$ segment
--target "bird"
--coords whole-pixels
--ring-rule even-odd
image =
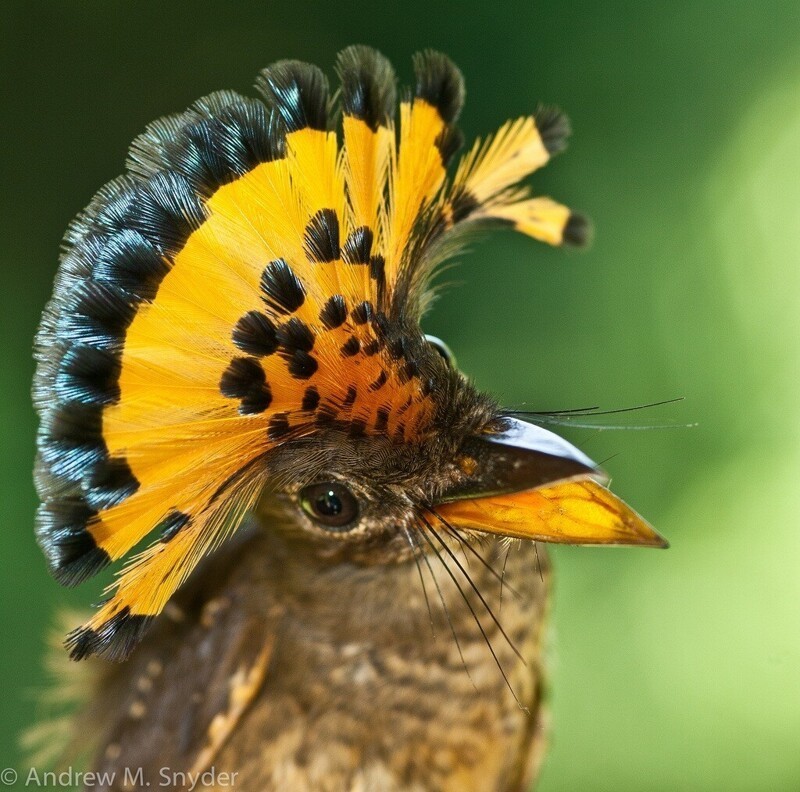
[[[81,662],[88,689],[69,727],[98,789],[197,788],[298,791],[526,790],[534,783],[547,743],[545,633],[551,572],[542,543],[667,545],[649,524],[608,489],[605,474],[582,451],[527,414],[503,407],[460,371],[447,345],[420,328],[436,296],[435,274],[478,233],[502,226],[553,246],[584,245],[592,229],[586,217],[549,198],[533,195],[525,180],[565,148],[571,129],[562,111],[545,105],[506,123],[454,161],[464,139],[457,125],[464,99],[464,77],[448,56],[428,49],[413,56],[414,85],[399,92],[393,66],[376,49],[356,44],[337,55],[338,92],[316,65],[284,59],[263,70],[255,80],[259,99],[221,90],[149,125],[130,147],[124,174],[103,187],[67,230],[54,288],[36,337],[33,397],[38,414],[36,536],[54,578],[73,587],[126,558],[90,619],[67,634],[65,658]]]

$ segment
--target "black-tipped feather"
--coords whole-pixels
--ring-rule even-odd
[[[337,72],[341,81],[343,114],[363,120],[374,132],[380,126],[386,126],[395,113],[396,93],[396,80],[394,71],[388,60],[374,49],[359,45],[354,45],[340,52],[337,58]]]
[[[374,234],[371,229],[365,225],[356,229],[349,234],[342,247],[341,254],[343,260],[348,263],[353,264],[369,264],[370,262]]]
[[[106,349],[117,349],[121,346],[126,331],[135,314],[135,306],[115,289],[108,284],[93,280],[86,280],[76,285],[65,301],[65,310],[62,316],[61,329],[73,343],[90,345]]]
[[[46,558],[51,572],[61,585],[74,586],[95,574],[111,562],[106,552],[96,546],[93,538],[86,528],[87,524],[97,513],[81,499],[77,498],[69,498],[42,504],[37,511],[36,520],[36,539]]]
[[[206,197],[211,195],[221,186],[244,174],[261,163],[281,158],[285,155],[284,129],[269,117],[267,110],[262,102],[240,96],[232,92],[218,92],[196,102],[187,112],[155,122],[132,144],[129,159],[129,166],[133,172],[149,176],[164,170],[171,170],[182,175],[198,193]]]
[[[130,614],[130,608],[126,607],[96,630],[85,628],[77,629],[68,635],[65,644],[70,653],[70,659],[79,660],[92,655],[96,655],[110,661],[120,661],[125,659],[140,641],[152,618],[147,616]]]
[[[321,263],[332,262],[338,259],[340,254],[340,226],[339,219],[335,210],[328,208],[323,208],[316,212],[309,221],[305,229],[304,238],[304,249],[310,262]]]
[[[534,113],[535,123],[543,144],[551,157],[565,150],[571,133],[571,126],[568,118],[559,108],[550,106],[540,106]]]
[[[258,357],[267,356],[275,352],[278,346],[278,342],[275,325],[270,318],[260,311],[250,311],[237,322],[232,334],[232,339],[237,348],[246,353]]]
[[[276,63],[262,71],[256,80],[256,87],[262,94],[271,108],[275,110],[285,126],[287,132],[293,132],[306,128],[326,130],[328,126],[329,85],[326,77],[318,67],[295,60],[284,60]]]
[[[118,504],[136,492],[139,488],[140,484],[129,465],[125,457],[114,457],[105,459],[97,465],[83,483],[86,501],[88,505],[97,510],[106,509]]]
[[[461,148],[464,142],[464,138],[463,134],[459,128],[454,126],[446,126],[436,139],[435,144],[439,152],[443,164],[446,168],[452,158]]]
[[[315,341],[315,337],[308,325],[297,317],[293,317],[278,327],[276,333],[277,340],[280,346],[289,353],[298,350],[309,352],[313,349]]]
[[[345,298],[341,295],[336,294],[330,297],[326,302],[320,312],[320,319],[325,327],[329,329],[334,329],[342,325],[345,321],[347,317],[347,304]]]
[[[92,469],[106,457],[106,449],[102,434],[102,410],[94,405],[85,405],[74,402],[60,406],[55,410],[43,416],[39,432],[39,447],[40,457],[53,475],[74,480],[90,475]]]
[[[562,233],[564,243],[578,247],[583,247],[587,245],[591,242],[593,234],[593,228],[589,219],[583,215],[576,213],[571,213]]]
[[[265,302],[278,314],[290,314],[297,310],[305,302],[305,291],[302,283],[284,259],[276,259],[268,264],[261,276],[261,288]]]
[[[113,404],[118,400],[120,394],[118,380],[121,367],[119,356],[106,350],[80,344],[70,346],[62,358],[60,368],[55,378],[55,392],[59,400],[66,402],[76,401],[88,404],[103,405]]]
[[[413,65],[416,78],[415,95],[436,107],[446,124],[451,124],[457,120],[463,106],[465,92],[463,76],[457,66],[444,54],[429,49],[414,55]]]
[[[161,252],[138,232],[128,229],[124,229],[115,234],[95,239],[99,248],[95,262],[93,275],[94,279],[114,287],[117,291],[126,293],[132,301],[151,301],[155,299],[160,284],[169,269],[169,264]]]
[[[244,415],[249,415],[261,413],[268,408],[272,401],[272,393],[263,368],[256,358],[247,358],[243,357],[233,359],[222,375],[219,387],[223,396],[240,400],[239,412]]]
[[[173,509],[161,522],[157,527],[160,532],[160,543],[167,543],[177,536],[177,534],[191,523],[191,516],[177,509]]]

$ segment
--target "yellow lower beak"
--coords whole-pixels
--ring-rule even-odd
[[[591,479],[568,481],[542,488],[512,493],[461,500],[440,504],[436,510],[443,518],[455,526],[511,537],[547,542],[586,545],[626,545],[665,548],[669,545],[648,523],[606,488]]]

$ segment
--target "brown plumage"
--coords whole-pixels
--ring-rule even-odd
[[[447,560],[468,600],[469,607],[437,557],[427,548],[428,561],[421,561],[428,602],[414,561],[371,565],[328,561],[300,537],[286,538],[270,523],[255,519],[240,538],[205,565],[185,587],[125,664],[99,669],[98,689],[87,717],[99,739],[93,766],[124,781],[126,768],[142,768],[155,787],[161,769],[237,774],[235,788],[249,790],[454,790],[528,790],[544,746],[543,713],[542,630],[549,574],[544,553],[526,542],[510,548],[505,565],[505,586],[456,541],[446,539],[525,661],[521,662],[457,567]],[[506,549],[499,539],[474,548],[498,571],[504,568]],[[498,658],[494,660],[469,608],[475,609]]]

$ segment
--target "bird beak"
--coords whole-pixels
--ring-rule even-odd
[[[510,537],[549,542],[588,545],[634,545],[664,548],[669,545],[648,523],[604,486],[607,478],[597,465],[571,444],[543,428],[508,417],[503,433],[471,438],[465,445],[458,463],[465,476],[461,482],[444,493],[435,506],[436,513],[453,526]]]

